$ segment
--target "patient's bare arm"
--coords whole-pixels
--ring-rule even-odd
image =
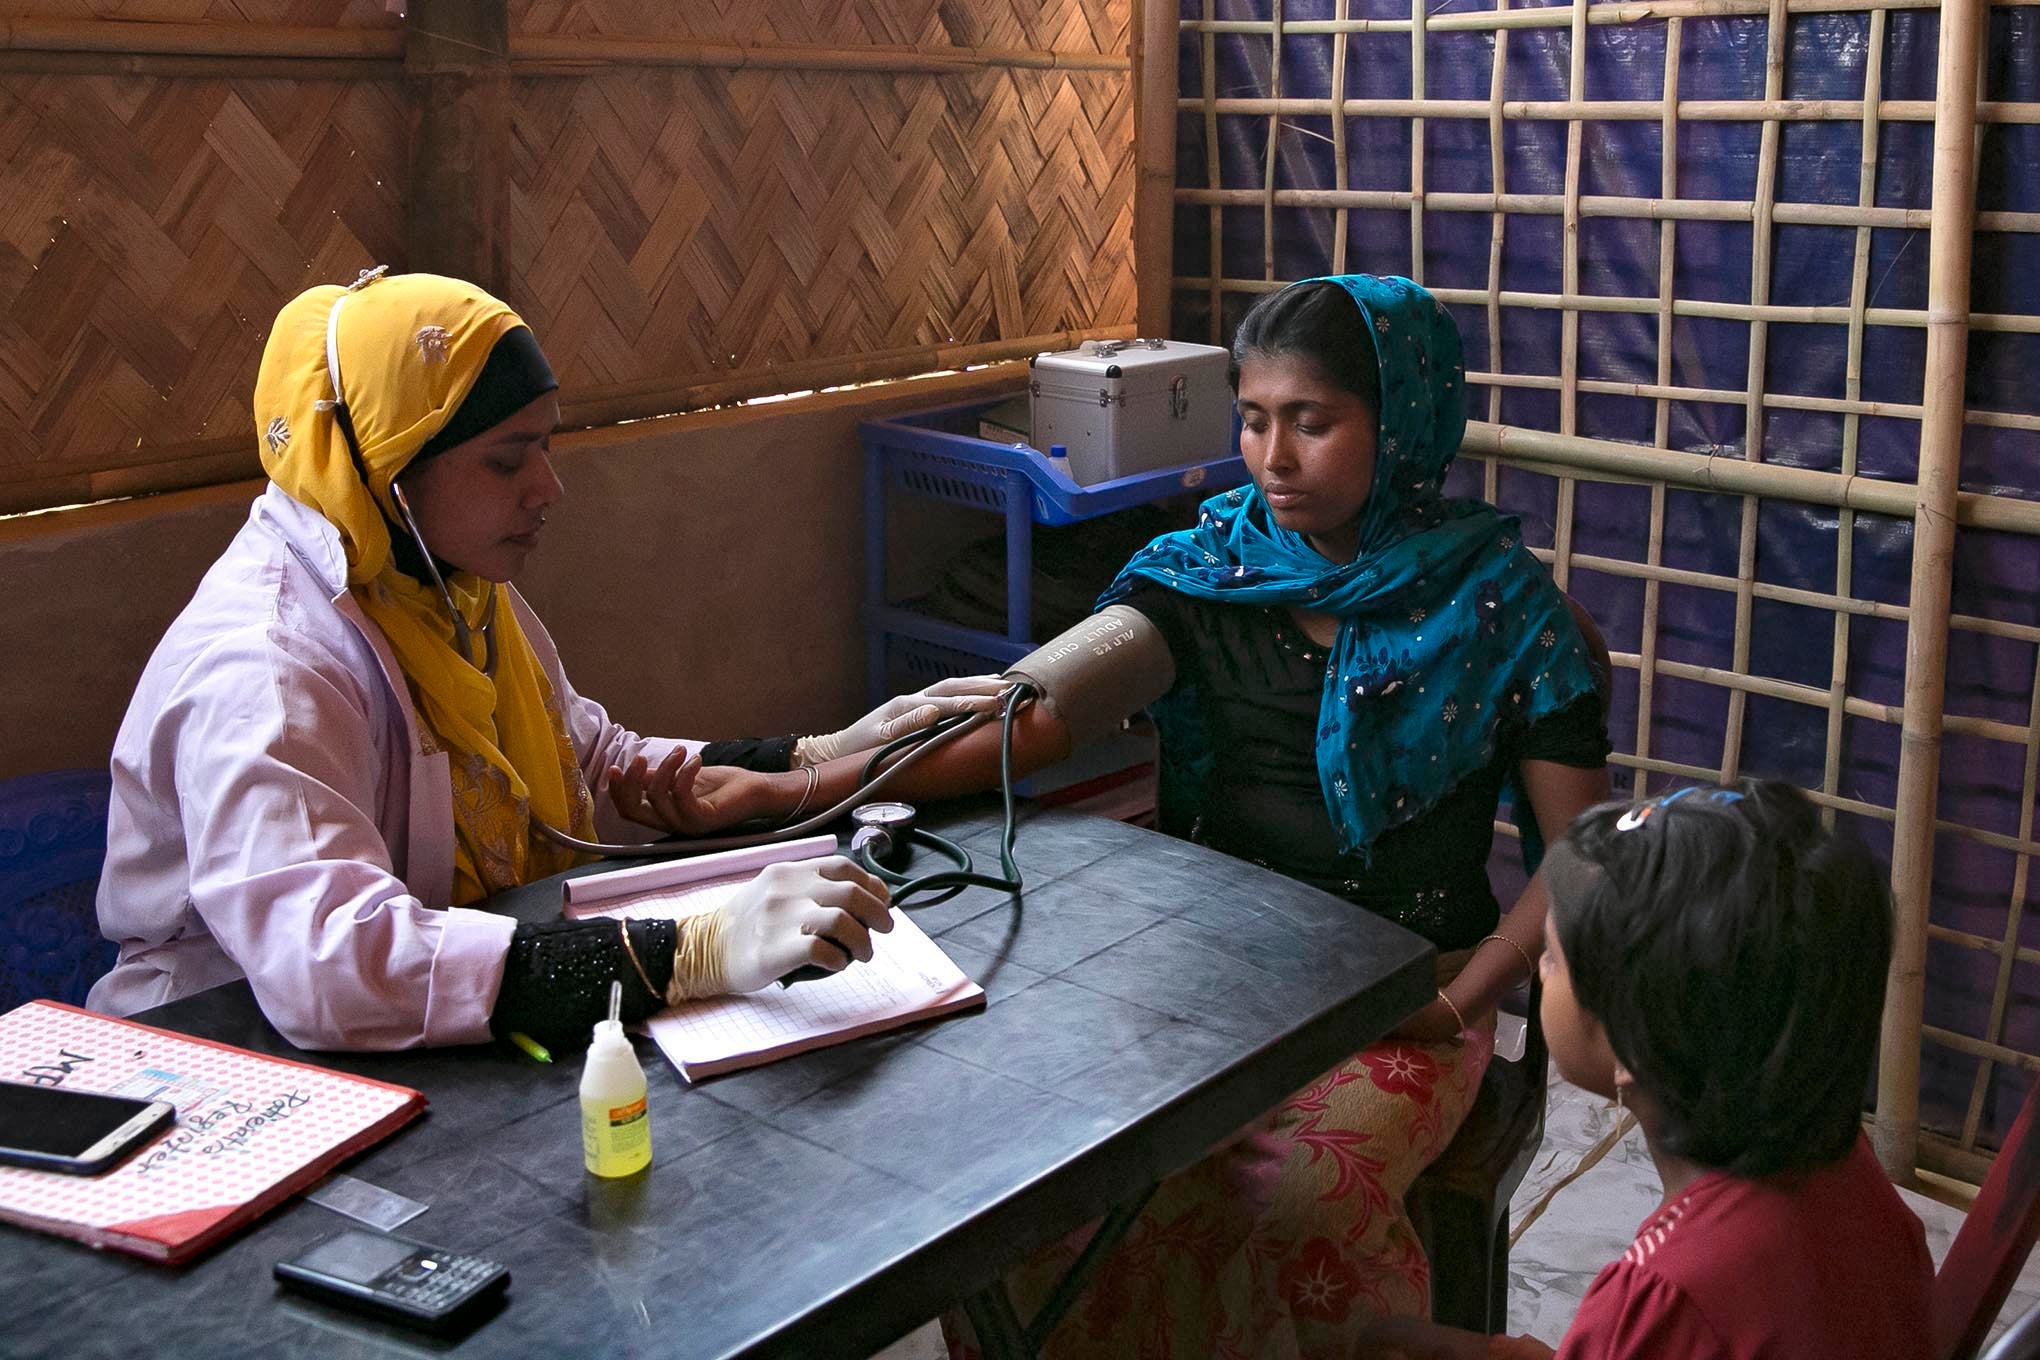
[[[1174,682],[1175,665],[1163,638],[1146,617],[1124,605],[1114,605],[1091,616],[1010,667],[1006,677],[1027,682],[1038,697],[1015,714],[1013,726],[1013,769],[1018,777],[1065,758],[1075,746],[1116,729],[1120,722],[1165,693]],[[909,801],[927,801],[996,787],[1000,778],[1000,724],[995,720],[929,754],[888,785],[881,796]],[[817,785],[807,804],[810,809],[825,807],[850,796],[856,790],[867,754],[820,765]],[[790,812],[806,791],[806,771],[758,777],[772,781],[774,805]]]

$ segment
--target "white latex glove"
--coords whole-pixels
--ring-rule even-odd
[[[718,909],[686,922],[676,952],[669,1002],[722,994],[755,991],[804,966],[814,964],[833,973],[872,957],[871,932],[889,932],[893,926],[887,885],[845,857],[833,857],[769,865]]]
[[[794,763],[797,767],[816,764],[880,747],[899,737],[929,727],[946,717],[966,713],[995,711],[1011,683],[994,675],[947,678],[918,692],[890,699],[851,725],[833,734],[803,737],[796,743]]]

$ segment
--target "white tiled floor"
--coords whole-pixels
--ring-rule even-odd
[[[1532,1335],[1556,1345],[1595,1274],[1627,1247],[1637,1226],[1659,1202],[1659,1182],[1640,1133],[1633,1129],[1596,1164],[1558,1192],[1537,1220],[1529,1225],[1511,1252],[1510,1333]],[[1604,1101],[1554,1078],[1542,1153],[1513,1200],[1512,1219],[1518,1224],[1550,1187],[1566,1177],[1613,1126],[1615,1114]],[[1932,1255],[1938,1265],[1962,1220],[1962,1211],[1903,1189],[1901,1193],[1923,1221]],[[874,1360],[940,1360],[944,1353],[938,1329],[931,1323],[882,1351]],[[2035,1254],[1998,1319],[1999,1330],[2040,1301],[2040,1254]]]

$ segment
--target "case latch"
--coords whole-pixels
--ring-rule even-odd
[[[1189,403],[1187,385],[1187,376],[1178,374],[1173,380],[1170,386],[1170,408],[1171,416],[1176,419],[1186,419],[1189,409]]]

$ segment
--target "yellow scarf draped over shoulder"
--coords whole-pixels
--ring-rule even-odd
[[[442,747],[450,759],[456,846],[452,904],[462,905],[572,866],[576,857],[533,831],[533,817],[585,839],[593,836],[593,802],[566,728],[562,707],[511,607],[506,587],[463,571],[447,576],[448,592],[474,629],[477,652],[492,600],[498,667],[493,679],[455,647],[453,624],[436,589],[405,574],[393,564],[390,535],[399,518],[389,488],[420,448],[455,416],[500,338],[525,324],[510,308],[473,285],[441,276],[411,273],[310,289],[284,306],[268,338],[257,378],[254,415],[265,471],[284,492],[325,517],[341,535],[352,595],[389,642],[426,729],[426,751]],[[332,404],[341,394],[356,435],[359,461],[350,449]],[[329,368],[329,334],[344,393],[336,395]]]

